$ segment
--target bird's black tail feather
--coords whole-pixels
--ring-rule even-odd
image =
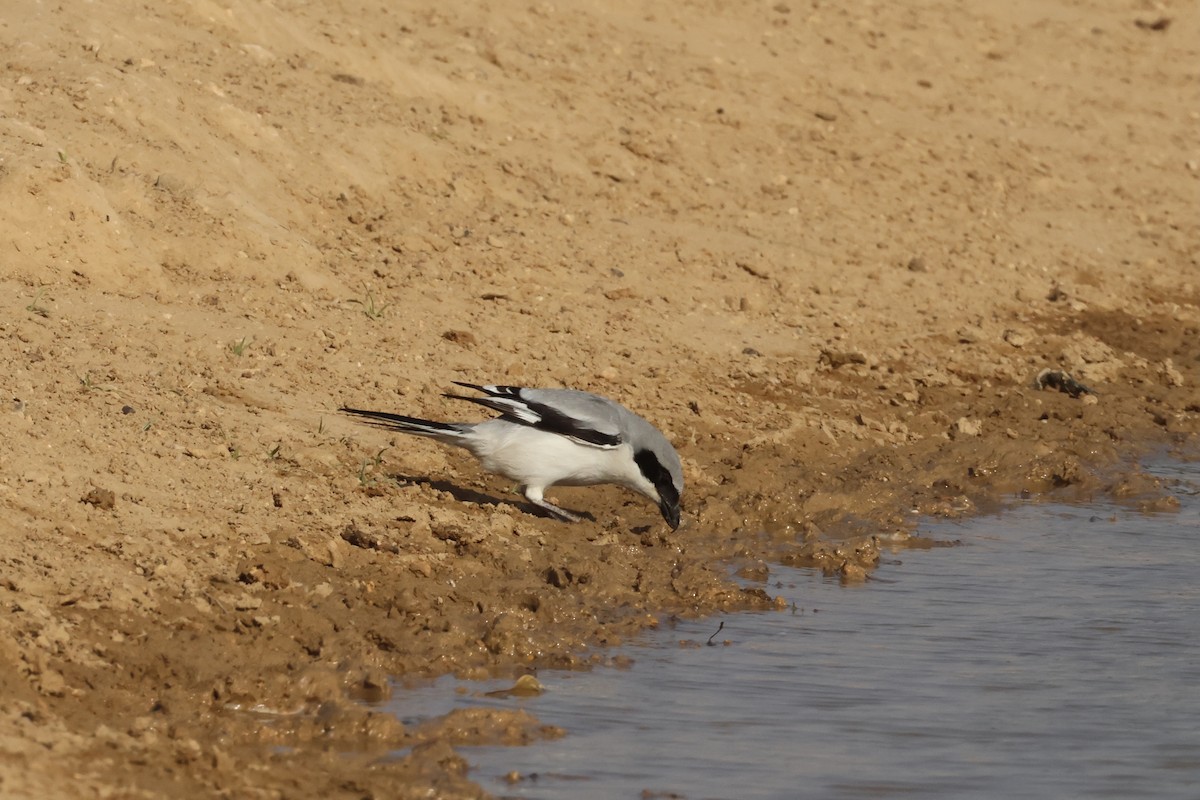
[[[437,422],[385,412],[364,410],[342,407],[341,412],[362,418],[367,424],[414,435],[431,437],[445,441],[452,441],[466,433],[469,426],[460,424]]]

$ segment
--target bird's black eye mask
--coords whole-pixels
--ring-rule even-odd
[[[680,500],[680,494],[674,484],[671,474],[661,463],[656,455],[650,450],[644,449],[636,452],[634,458],[641,472],[655,487],[662,501],[671,507],[678,507]]]

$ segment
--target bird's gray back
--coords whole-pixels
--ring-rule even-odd
[[[566,415],[582,423],[603,434],[616,437],[622,434],[622,423],[631,418],[640,419],[619,404],[604,397],[580,390],[570,389],[523,389],[520,396],[536,403],[554,407]]]
[[[676,450],[661,432],[651,423],[620,404],[607,398],[584,391],[571,389],[526,389],[521,394],[536,402],[554,405],[573,417],[586,422],[604,433],[619,435],[636,449],[647,449],[654,453],[663,467],[669,471],[676,487],[681,490],[683,486],[682,464]]]

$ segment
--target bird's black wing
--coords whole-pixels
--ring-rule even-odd
[[[490,408],[503,414],[505,419],[538,429],[568,437],[582,443],[601,448],[614,448],[623,443],[617,408],[612,402],[591,393],[565,389],[532,389],[510,386],[468,384],[456,381],[454,384],[482,392],[484,398],[450,394],[444,396],[468,401]]]

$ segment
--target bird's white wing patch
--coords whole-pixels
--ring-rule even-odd
[[[542,415],[525,402],[517,398],[497,397],[492,397],[489,406],[504,413],[517,418],[521,422],[531,425],[537,425],[542,419]]]

